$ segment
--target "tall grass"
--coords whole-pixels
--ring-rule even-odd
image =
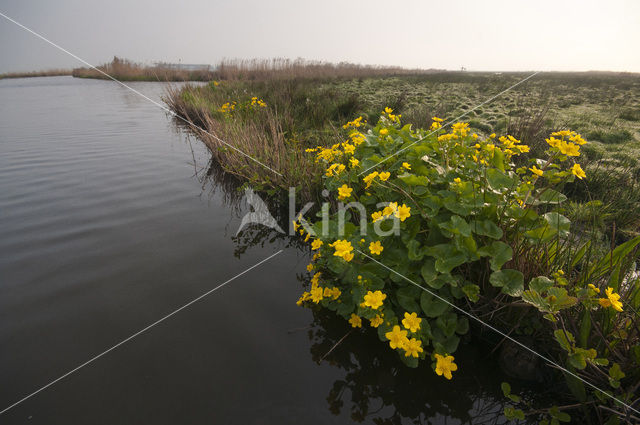
[[[115,57],[112,62],[96,67],[101,71],[118,80],[135,81],[208,81],[215,78],[212,69],[201,69],[193,70],[178,68],[168,64],[160,64],[153,66],[145,66],[126,59]],[[92,68],[75,68],[72,73],[73,77],[84,78],[109,79],[109,78],[97,70]]]
[[[48,70],[40,71],[20,72],[16,72],[0,74],[0,79],[19,78],[46,77],[55,76],[65,76],[72,75],[72,70],[68,69],[50,69]]]
[[[293,60],[285,58],[275,58],[271,59],[226,59],[221,61],[216,70],[217,79],[228,80],[260,80],[306,78],[362,78],[371,77],[428,74],[442,71],[432,69],[408,69],[404,68],[378,65],[365,65],[343,62],[335,64],[329,62],[305,60],[300,58]]]

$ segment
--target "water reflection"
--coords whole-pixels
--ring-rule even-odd
[[[313,321],[306,328],[294,330],[290,332],[305,332],[310,340],[310,355],[317,364],[328,364],[342,371],[341,378],[334,382],[326,397],[327,407],[332,414],[344,417],[346,413],[354,422],[384,425],[408,423],[423,424],[463,423],[484,424],[499,424],[508,422],[502,414],[506,401],[500,390],[500,383],[507,380],[514,384],[514,380],[505,376],[499,367],[497,359],[487,347],[467,336],[456,353],[456,361],[461,367],[451,382],[435,375],[431,366],[425,361],[416,369],[409,368],[399,361],[397,354],[380,342],[374,329],[354,330],[344,320],[328,310],[316,308],[312,312]],[[260,225],[249,225],[233,238],[236,245],[235,256],[240,257],[252,247],[274,244],[308,251],[308,247],[300,237],[293,237]],[[206,193],[222,191],[227,204],[240,215],[248,211],[244,203],[241,182],[221,171],[214,163],[209,163],[206,171],[197,175]],[[270,211],[284,230],[288,228],[288,210],[278,201],[269,200],[265,197]],[[310,274],[305,273],[298,276],[301,291],[310,287]],[[526,397],[531,387],[522,394]]]

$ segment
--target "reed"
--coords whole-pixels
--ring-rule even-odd
[[[21,72],[16,72],[0,74],[0,79],[21,78],[46,77],[59,76],[67,76],[72,74],[72,70],[68,69],[50,69],[48,70],[39,71]]]
[[[214,72],[208,67],[201,69],[185,69],[169,64],[165,64],[161,63],[154,66],[147,66],[125,59],[116,57],[109,63],[98,66],[96,69],[86,67],[82,68],[77,68],[72,71],[73,77],[82,78],[109,79],[105,74],[122,81],[208,81],[214,78]]]

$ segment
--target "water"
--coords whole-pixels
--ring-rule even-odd
[[[130,423],[176,424],[197,423],[256,424],[373,422],[377,418],[390,418],[390,423],[469,423],[493,418],[503,408],[495,362],[471,347],[459,355],[460,373],[449,383],[426,367],[409,371],[371,334],[352,334],[323,361],[319,361],[350,328],[341,320],[295,306],[308,254],[290,241],[256,228],[246,238],[234,239],[244,209],[228,203],[229,192],[205,177],[208,154],[195,140],[191,143],[160,108],[113,82],[54,77],[0,81],[0,383],[0,410],[8,406],[169,313],[283,248],[281,254],[1,415],[2,424],[101,424]],[[138,90],[158,101],[163,93],[162,83],[131,83]]]

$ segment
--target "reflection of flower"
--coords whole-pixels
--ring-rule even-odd
[[[613,292],[613,288],[608,287],[605,292],[608,298],[600,298],[599,301],[600,305],[605,308],[610,307],[614,308],[616,311],[623,312],[623,306],[619,299],[620,299],[620,295]]]
[[[452,371],[457,371],[457,365],[453,361],[454,357],[450,355],[446,356],[438,355],[440,354],[435,354],[436,360],[437,361],[435,370],[436,374],[440,376],[444,375],[445,378],[449,380],[452,379]]]

